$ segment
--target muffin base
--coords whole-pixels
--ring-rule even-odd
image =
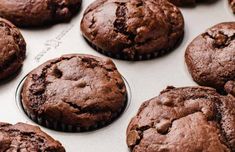
[[[176,42],[175,46],[174,46],[171,48],[156,51],[151,53],[141,54],[134,54],[136,55],[132,58],[128,56],[123,53],[116,53],[110,52],[103,50],[92,43],[85,37],[83,35],[83,37],[88,44],[94,49],[98,52],[111,58],[122,60],[133,61],[141,61],[153,59],[159,57],[160,57],[173,51],[174,49],[175,48],[179,46],[179,45],[182,41],[184,36],[182,35],[180,39]]]
[[[76,125],[65,124],[58,121],[50,120],[47,119],[40,116],[39,116],[32,114],[27,110],[23,107],[21,92],[22,88],[23,88],[23,84],[27,76],[25,76],[17,88],[15,96],[16,102],[17,105],[21,112],[27,116],[27,118],[28,118],[37,124],[38,124],[41,126],[48,128],[52,130],[64,132],[83,132],[94,131],[102,128],[109,125],[120,117],[125,111],[129,106],[131,98],[131,94],[129,84],[128,84],[126,79],[123,77],[122,78],[125,83],[126,89],[127,87],[127,92],[125,96],[125,101],[121,108],[115,113],[112,114],[113,117],[112,117],[110,121],[102,121],[97,123],[96,125],[88,127],[83,127]]]
[[[108,122],[104,121],[98,122],[96,125],[88,127],[81,127],[76,125],[72,125],[61,123],[57,121],[49,120],[45,118],[31,114],[30,113],[30,112],[23,108],[22,102],[21,105],[22,107],[24,112],[31,120],[40,125],[53,130],[65,132],[84,132],[96,130],[106,126],[110,124],[118,118],[124,111],[126,107],[127,103],[127,97],[126,95],[126,99],[125,103],[122,108],[117,111],[119,112],[114,113],[112,118],[111,121]]]

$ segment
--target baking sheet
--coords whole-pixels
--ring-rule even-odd
[[[158,93],[169,85],[173,85],[179,87],[196,85],[192,80],[188,72],[184,62],[184,53],[188,43],[195,37],[206,29],[220,22],[229,21],[234,21],[235,18],[227,3],[227,0],[220,0],[209,4],[200,4],[195,7],[181,8],[185,21],[185,35],[183,41],[179,47],[169,54],[162,57],[147,61],[129,62],[128,61],[114,60],[120,72],[127,81],[130,87],[131,97],[130,104],[121,117],[110,125],[101,129],[95,131],[82,133],[66,133],[54,131],[43,127],[40,128],[62,143],[66,149],[67,152],[129,152],[125,142],[126,136],[126,129],[130,120],[136,113],[142,102],[158,95]],[[83,4],[81,12],[69,23],[64,23],[41,29],[21,29],[23,35],[27,43],[27,56],[22,69],[16,77],[10,80],[0,83],[0,121],[12,123],[22,122],[37,125],[29,119],[25,115],[18,106],[19,105],[16,101],[16,91],[18,86],[27,73],[42,63],[50,59],[61,56],[62,54],[77,53],[82,53],[91,54],[99,56],[103,56],[92,49],[85,41],[82,37],[80,30],[80,22],[85,8],[94,0],[83,0]]]

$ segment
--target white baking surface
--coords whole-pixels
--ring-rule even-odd
[[[234,17],[227,3],[227,0],[219,0],[210,4],[200,4],[195,7],[189,8],[181,8],[185,21],[185,35],[183,41],[179,47],[169,54],[162,57],[147,61],[131,62],[118,60],[114,60],[120,72],[127,80],[131,88],[132,97],[130,106],[121,117],[110,125],[96,131],[81,133],[66,133],[58,132],[41,127],[43,130],[62,143],[66,149],[67,152],[129,152],[125,142],[126,135],[125,135],[127,126],[130,120],[136,113],[142,102],[158,95],[160,91],[164,89],[168,85],[173,85],[179,87],[196,85],[192,80],[188,72],[184,62],[184,54],[186,47],[191,40],[199,34],[203,32],[208,28],[215,24],[226,21],[234,21]],[[15,99],[16,88],[25,75],[40,64],[49,59],[61,56],[62,54],[77,53],[82,53],[91,54],[99,56],[103,56],[92,49],[83,39],[80,30],[80,21],[85,8],[94,0],[83,0],[83,4],[81,12],[69,23],[55,25],[47,28],[39,29],[21,29],[27,43],[27,56],[22,69],[18,76],[11,80],[0,83],[0,121],[12,123],[23,122],[37,125],[30,120],[21,112],[17,106]]]

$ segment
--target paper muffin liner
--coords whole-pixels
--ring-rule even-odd
[[[127,104],[127,99],[125,103],[122,107],[122,108],[117,111],[117,112],[112,114],[113,117],[112,118],[110,121],[101,121],[94,125],[95,126],[83,127],[76,125],[65,124],[58,121],[51,120],[45,119],[47,118],[42,117],[32,114],[22,106],[23,109],[25,113],[31,120],[40,125],[53,130],[65,132],[81,132],[92,131],[106,126],[110,124],[120,116],[124,111]]]
[[[139,61],[148,60],[162,56],[172,51],[173,51],[174,48],[179,45],[179,44],[182,40],[184,38],[181,38],[178,40],[173,48],[165,49],[156,51],[151,53],[141,54],[135,54],[134,58],[130,58],[130,57],[123,53],[115,53],[103,50],[95,45],[86,38],[84,36],[84,38],[91,47],[100,53],[112,58],[123,60],[132,61]]]

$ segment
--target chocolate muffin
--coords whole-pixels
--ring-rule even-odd
[[[186,50],[185,56],[185,60],[189,70],[194,80],[199,84],[205,86],[209,86],[215,88],[220,91],[224,91],[224,85],[227,83],[231,83],[235,78],[235,41],[234,37],[235,33],[235,22],[228,22],[224,23],[221,23],[214,26],[193,40],[189,45]]]
[[[184,19],[179,9],[167,1],[143,0],[96,0],[85,11],[81,24],[81,31],[86,39],[97,51],[114,58],[118,58],[128,60],[140,60],[152,58],[163,54],[173,49],[180,40],[182,39],[184,31]]]
[[[162,151],[173,152],[194,152],[198,151],[213,152],[235,152],[235,99],[232,95],[224,96],[219,95],[214,89],[205,87],[190,87],[180,88],[168,87],[166,90],[162,91],[160,95],[150,100],[143,103],[139,110],[137,115],[131,121],[127,130],[127,143],[132,152],[158,152]]]
[[[122,113],[121,112],[125,109],[127,94],[125,84],[121,76],[117,70],[113,62],[109,59],[86,55],[80,55],[66,55],[59,58],[48,61],[31,72],[24,83],[22,91],[22,105],[27,115],[33,120],[41,125],[57,130],[64,131],[86,131],[98,128],[109,123]]]
[[[0,7],[0,16],[9,20],[15,24],[16,25],[22,27],[27,27],[40,26],[53,23],[67,21],[76,13],[78,12],[80,7],[81,3],[82,0],[1,0]]]
[[[51,137],[45,133],[41,131],[42,130],[38,127],[22,123],[18,123],[14,125],[13,125],[6,123],[0,123],[0,151],[3,152],[40,152],[65,152],[65,150],[61,144],[57,141],[56,141]]]
[[[235,0],[228,0],[229,4],[231,7],[233,12],[235,13]]]
[[[8,21],[4,19],[0,18],[0,79],[8,78],[10,76],[17,72],[22,66],[23,62],[25,58],[26,48],[26,44],[24,39],[20,32],[13,24]]]

